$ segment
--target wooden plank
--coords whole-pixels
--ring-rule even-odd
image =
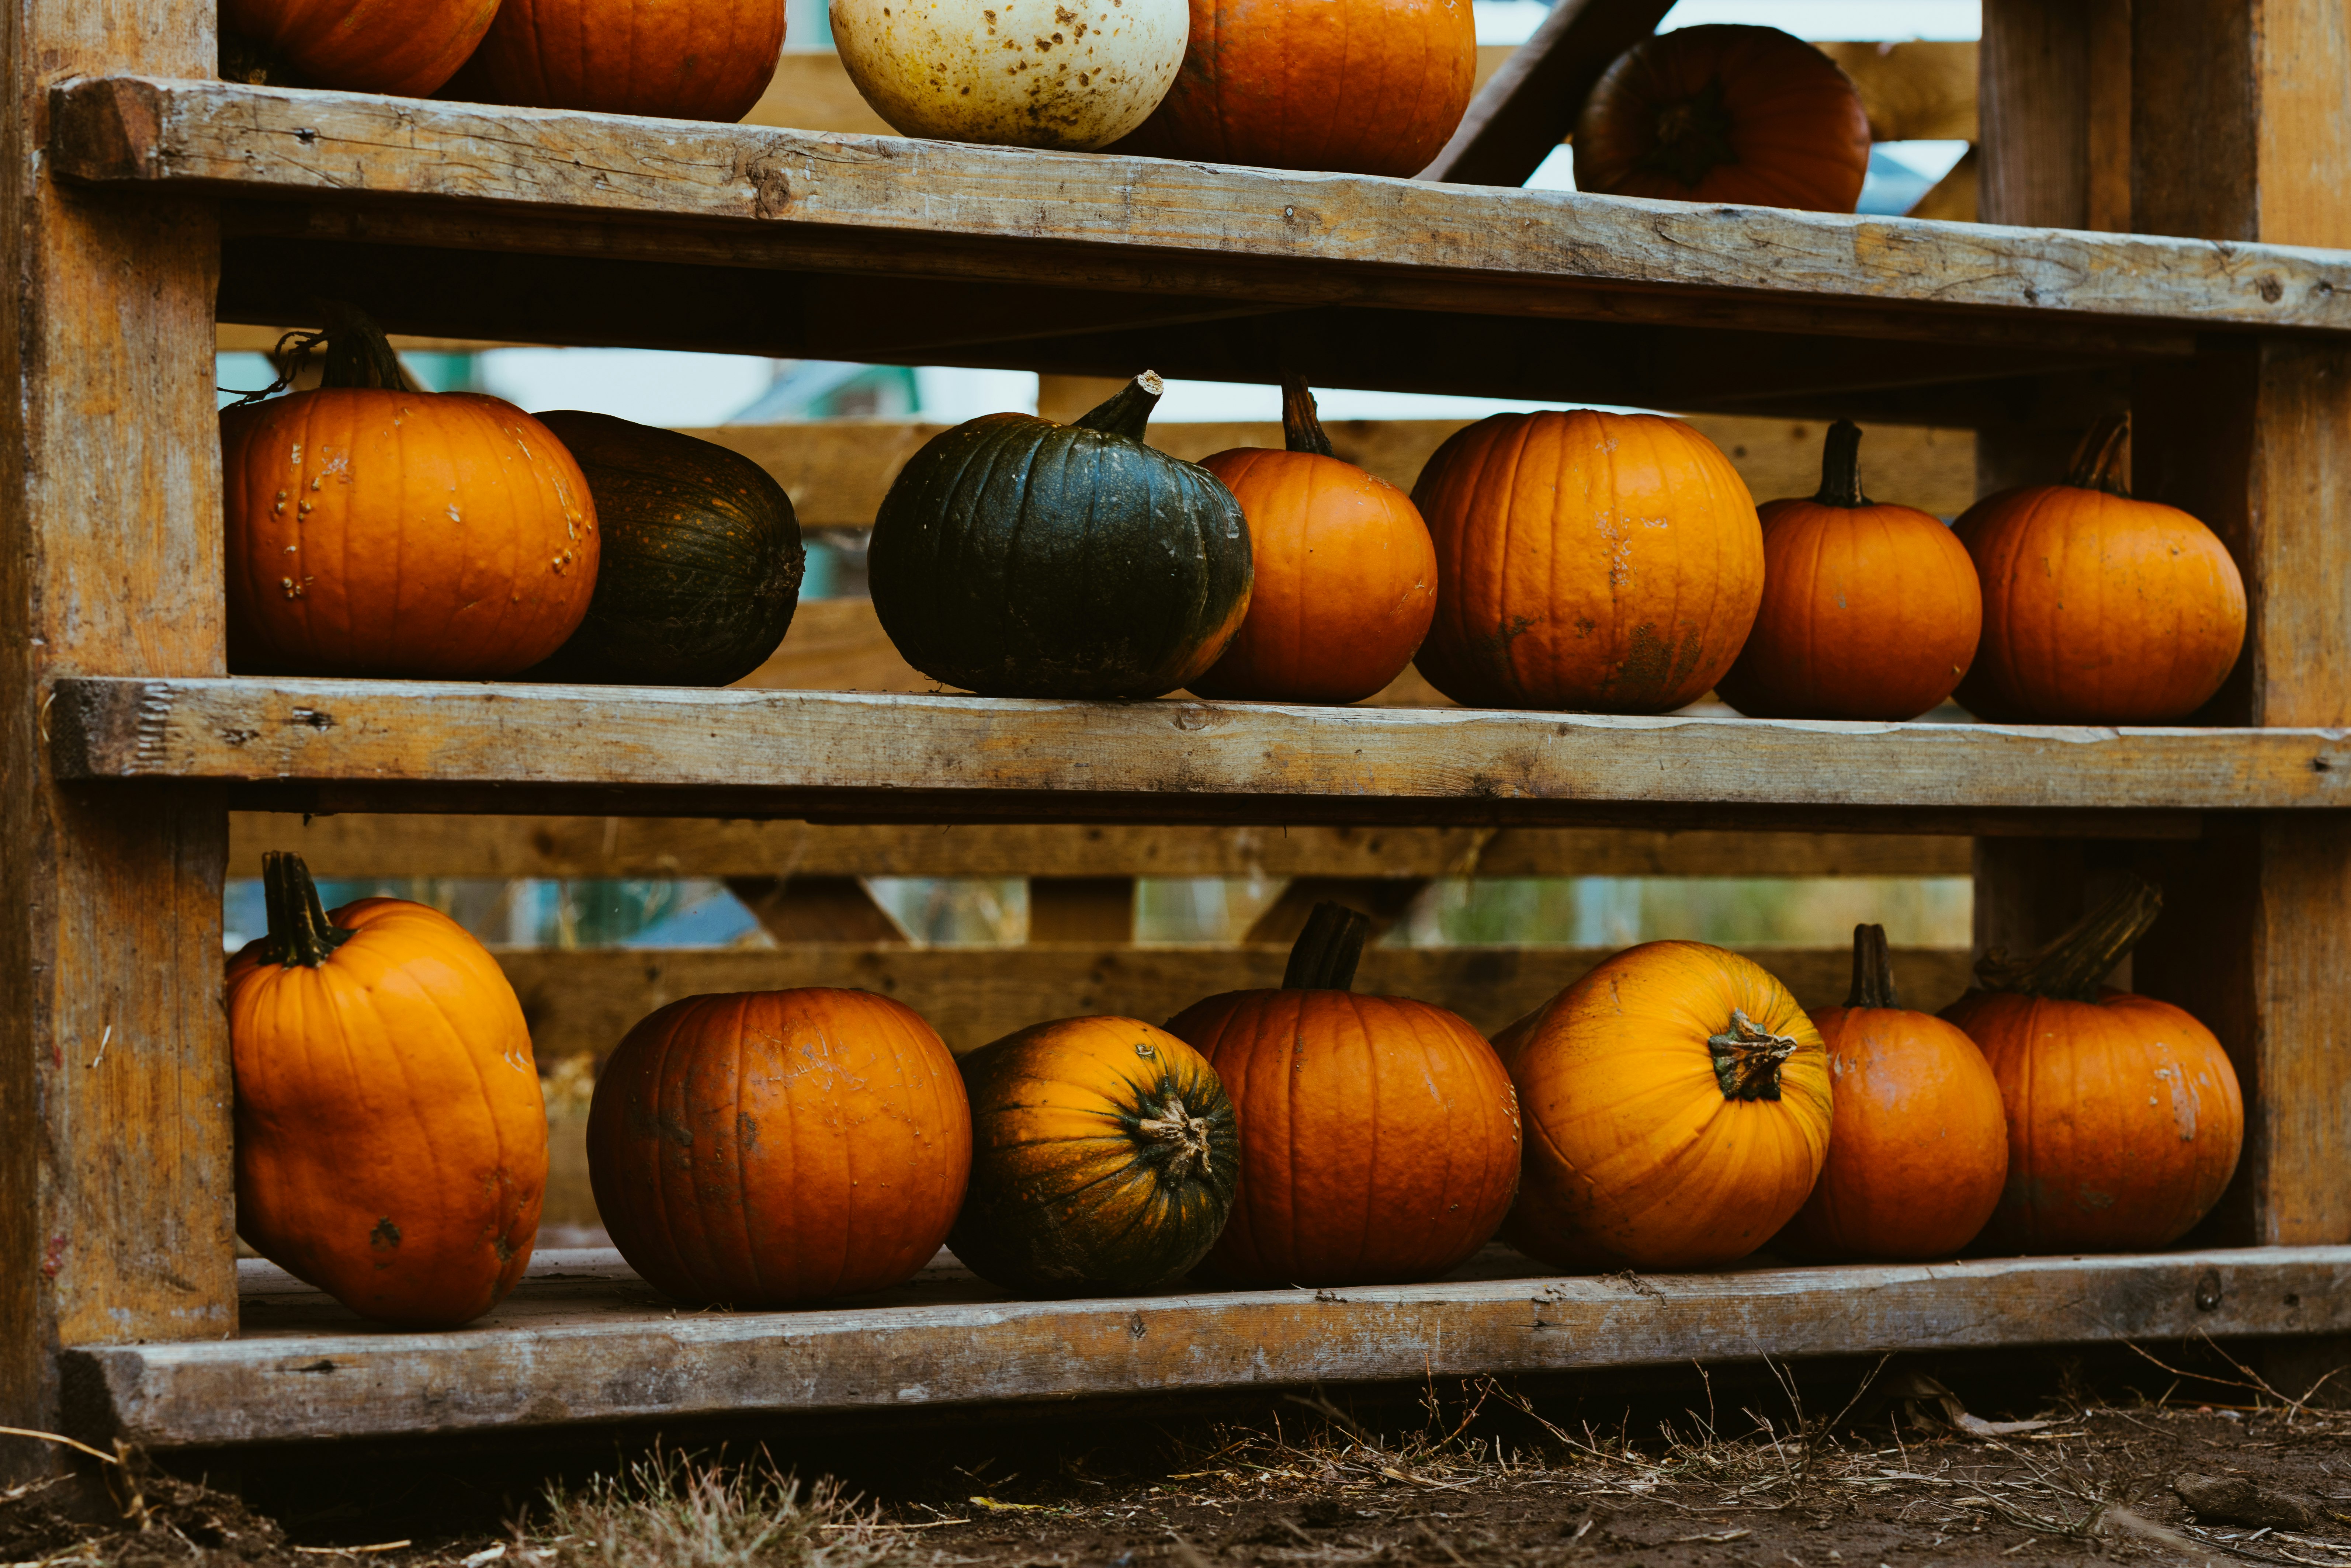
[[[1032,944],[1130,943],[1134,930],[1137,892],[1133,876],[1081,876],[1033,874],[1029,877],[1029,941]]]
[[[70,674],[214,673],[223,668],[211,303],[217,269],[217,228],[208,209],[165,199],[124,203],[61,192],[42,176],[41,141],[51,88],[72,76],[130,65],[167,72],[210,72],[215,57],[213,7],[157,0],[24,0],[0,29],[9,83],[0,129],[6,288],[0,291],[0,371],[12,410],[0,433],[0,1424],[50,1429],[57,1418],[57,1348],[99,1339],[218,1337],[235,1328],[228,1047],[221,1010],[219,893],[226,827],[219,798],[199,789],[99,800],[57,789],[41,760],[52,682]],[[57,1450],[0,1438],[0,1481],[54,1469]]]
[[[787,47],[766,92],[743,120],[744,124],[880,136],[895,136],[895,131],[867,104],[849,76],[836,50],[831,47],[797,48]]]
[[[247,1335],[214,1344],[110,1346],[72,1354],[76,1436],[151,1448],[550,1427],[583,1422],[908,1409],[1198,1390],[1236,1390],[1776,1358],[2301,1333],[2351,1328],[2351,1249],[2331,1247],[1802,1269],[1769,1264],[1711,1274],[1550,1279],[1503,1248],[1490,1248],[1445,1283],[1323,1292],[1173,1291],[1117,1300],[1016,1303],[993,1297],[943,1256],[912,1284],[841,1307],[774,1313],[677,1312],[608,1253],[543,1253],[527,1281],[493,1313],[459,1334],[374,1330],[261,1264],[248,1264]]]
[[[2006,232],[1991,227],[1445,185],[741,127],[705,127],[552,111],[501,110],[217,83],[120,78],[78,83],[57,96],[51,153],[58,172],[80,180],[298,198],[319,211],[397,204],[382,238],[424,244],[434,218],[457,220],[438,243],[495,248],[502,215],[604,220],[575,241],[610,244],[628,222],[655,225],[647,241],[668,257],[873,272],[914,266],[917,249],[956,274],[1036,284],[1048,266],[1065,281],[1156,292],[1236,293],[1274,304],[1287,286],[1363,303],[1510,312],[1589,311],[1593,291],[1725,293],[1792,303],[1867,335],[1905,316],[1954,334],[1980,317],[2004,316],[2040,339],[2074,318],[2351,331],[2351,258],[2271,246],[2221,256],[2203,246],[2137,237]],[[2145,333],[2117,333],[2106,341],[2125,352]]]
[[[1248,944],[1273,944],[1286,950],[1302,934],[1316,904],[1331,901],[1370,917],[1369,939],[1375,942],[1402,919],[1427,885],[1427,880],[1416,878],[1305,875],[1294,878],[1275,901],[1252,922],[1241,939]]]
[[[1651,33],[1671,5],[1672,0],[1559,0],[1531,37],[1478,90],[1452,137],[1417,179],[1494,187],[1520,185],[1568,135],[1593,86],[1619,54]]]
[[[737,875],[726,878],[728,892],[749,909],[766,933],[780,944],[820,942],[904,945],[907,938],[855,875]]]

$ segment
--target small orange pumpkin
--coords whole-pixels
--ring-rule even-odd
[[[2000,1085],[1975,1043],[1955,1026],[1932,1015],[1901,1009],[1896,1000],[1883,926],[1869,924],[1855,930],[1853,989],[1845,1005],[1811,1015],[1826,1046],[1834,1099],[1826,1164],[1813,1193],[1773,1245],[1797,1257],[1824,1260],[1917,1260],[1953,1257],[1980,1231],[2000,1200],[2008,1170],[2007,1134]]]
[[[1360,914],[1327,904],[1318,905],[1293,950],[1281,989],[1228,992],[1192,1005],[1167,1030],[1198,1048],[1220,1076],[1240,1122],[1240,1173],[1232,1215],[1208,1260],[1213,1273],[1241,1284],[1332,1286],[1427,1281],[1451,1270],[1489,1240],[1510,1202],[1519,1172],[1519,1116],[1510,1083],[1492,1049],[1458,1015],[1408,998],[1353,995],[1349,988],[1369,921]]]
[[[1871,502],[1861,491],[1857,457],[1861,431],[1850,421],[1838,421],[1825,439],[1822,486],[1814,497],[1773,500],[1760,507],[1765,560],[1762,604],[1743,650],[1716,687],[1720,698],[1745,715],[1771,717],[1905,721],[1932,709],[1951,694],[1974,657],[1982,621],[1982,600],[1973,562],[1951,528],[1929,514],[1907,507]]]
[[[505,0],[480,47],[439,96],[465,101],[726,122],[738,122],[763,96],[778,66],[786,30],[786,0]]]
[[[1831,1080],[1823,1039],[1783,984],[1747,958],[1701,943],[1659,940],[1616,954],[1494,1040],[1517,1086],[1527,1125],[1527,1159],[1519,1198],[1502,1228],[1503,1239],[1530,1256],[1572,1270],[1706,1268],[1740,1260],[1768,1241],[1802,1207],[1823,1169],[1832,1131]]]
[[[2216,1204],[2233,1176],[2244,1137],[2241,1089],[2226,1052],[2210,1031],[2185,1010],[2160,1000],[2102,988],[2100,982],[2156,922],[2162,907],[2160,891],[2137,880],[2034,956],[2012,961],[1995,952],[1978,964],[1979,986],[1942,1012],[1980,1047],[1999,1084],[2006,1110],[2010,1156],[2007,1186],[1982,1238],[1992,1249],[2025,1252],[2134,1250],[2164,1247],[2179,1239]]]
[[[1955,525],[1977,567],[1984,599],[1983,633],[1977,659],[1956,695],[1970,710],[1986,718],[2077,724],[2157,725],[2188,718],[2218,691],[2242,650],[2248,604],[2241,575],[2222,542],[2201,521],[2176,507],[2131,497],[2121,476],[2129,434],[2126,416],[2103,421],[2085,440],[2065,484],[2011,489],[1979,501]]]
[[[499,0],[220,0],[223,27],[282,61],[309,88],[428,98],[444,85],[475,49],[499,10]]]
[[[425,905],[391,898],[364,898],[327,915],[300,857],[272,852],[263,858],[270,935],[246,946],[228,965],[225,988],[235,1086],[237,1230],[259,1253],[366,1317],[407,1327],[451,1328],[491,1310],[521,1279],[533,1249],[548,1170],[546,1113],[528,1030],[515,992],[486,948],[452,920]]]
[[[222,414],[230,667],[238,672],[482,679],[519,673],[556,652],[587,615],[601,554],[592,500],[584,474],[559,442],[532,416],[495,397],[414,391],[382,333],[350,308],[330,305],[324,384],[319,389],[227,409]]]
[[[1249,611],[1238,634],[1206,674],[1189,683],[1192,692],[1207,698],[1346,704],[1372,695],[1388,685],[1413,659],[1436,610],[1436,553],[1426,525],[1407,497],[1390,484],[1335,457],[1302,378],[1290,377],[1284,386],[1285,451],[1238,447],[1213,455],[1200,464],[1232,490],[1248,519],[1255,576]]]
[[[600,1214],[624,1260],[659,1291],[683,1301],[777,1309],[903,1284],[930,1261],[944,1241],[964,1199],[973,1145],[967,1100],[952,1055],[929,1024],[905,1005],[863,990],[812,988],[684,998],[656,1011],[630,1030],[598,1077],[586,1134],[591,1184]]]
[[[1458,127],[1475,90],[1477,32],[1468,0],[1191,0],[1188,44],[1175,82],[1146,122],[1108,151],[1116,153],[1271,167],[1406,177],[1435,159]]]
[[[1438,607],[1416,664],[1438,691],[1464,705],[1633,713],[1667,712],[1701,697],[1732,664],[1753,623],[1764,588],[1764,551],[1753,499],[1736,470],[1708,438],[1678,419],[1579,411],[1498,414],[1456,433],[1428,460],[1412,493],[1437,549]]]
[[[1635,45],[1608,68],[1583,104],[1572,141],[1575,183],[1580,190],[1605,194],[1851,213],[1858,204],[1872,144],[1866,113],[1853,81],[1819,49],[1775,27],[1708,24],[1658,34]]]

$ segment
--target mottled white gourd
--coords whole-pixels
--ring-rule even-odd
[[[1188,0],[831,0],[831,17],[837,47],[852,78],[875,111],[904,134],[945,140],[1081,151],[1103,148],[1143,123],[1172,86],[1186,48],[1189,23]]]

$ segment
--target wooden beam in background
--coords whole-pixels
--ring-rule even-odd
[[[1434,161],[1416,178],[1452,183],[1519,186],[1568,135],[1591,89],[1618,55],[1652,33],[1674,0],[1558,0],[1543,22],[1477,92],[1458,127]]]
[[[753,914],[768,935],[778,943],[839,943],[905,945],[906,936],[872,896],[858,875],[735,875],[725,878],[727,890]]]
[[[1087,876],[1040,874],[1033,867],[1028,882],[1029,944],[1084,943],[1097,946],[1131,943],[1134,928],[1137,892],[1134,878],[1127,875]]]

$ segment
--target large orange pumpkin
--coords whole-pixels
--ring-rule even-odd
[[[1191,0],[1189,40],[1175,84],[1143,126],[1110,149],[1113,152],[1281,168],[1398,176],[1414,175],[1437,155],[1457,128],[1473,94],[1477,53],[1475,26],[1468,0]]]
[[[1912,1260],[1953,1257],[1980,1231],[2000,1199],[2009,1168],[2006,1127],[2000,1087],[1982,1054],[1963,1031],[1933,1015],[1902,1009],[1895,996],[1883,926],[1856,927],[1854,988],[1845,1005],[1811,1014],[1826,1047],[1834,1098],[1826,1165],[1809,1198],[1773,1245],[1805,1259]]]
[[[1687,941],[1655,941],[1615,955],[1494,1040],[1517,1086],[1527,1129],[1527,1159],[1520,1196],[1502,1228],[1503,1239],[1534,1258],[1572,1270],[1703,1268],[1737,1260],[1764,1244],[1800,1209],[1821,1173],[1830,1143],[1832,1109],[1827,1052],[1819,1033],[1782,982],[1750,961],[1719,948]]]
[[[499,10],[499,0],[220,0],[222,26],[290,67],[304,86],[412,97],[429,97],[444,85],[475,50]]]
[[[1851,213],[1858,203],[1870,155],[1870,128],[1859,94],[1845,74],[1819,49],[1775,27],[1707,24],[1646,38],[1614,62],[1584,102],[1572,141],[1575,183],[1579,190],[1608,194]]]
[[[1237,637],[1206,674],[1190,682],[1190,690],[1205,697],[1344,704],[1376,694],[1402,673],[1425,637],[1437,603],[1436,558],[1426,526],[1408,497],[1394,486],[1335,457],[1303,380],[1292,377],[1283,389],[1287,450],[1236,448],[1212,455],[1201,463],[1233,492],[1248,519],[1255,576],[1248,614]]]
[[[1764,554],[1756,510],[1743,480],[1718,447],[1688,424],[1668,417],[1580,411],[1498,414],[1455,434],[1429,459],[1412,494],[1437,543],[1438,609],[1416,664],[1438,690],[1464,705],[1636,713],[1667,712],[1702,696],[1729,667],[1752,626],[1763,591]]]
[[[1942,1013],[1980,1047],[2000,1085],[2007,1116],[2010,1159],[2007,1185],[1982,1239],[1993,1249],[2023,1252],[2130,1250],[2166,1247],[2190,1229],[2217,1202],[2232,1176],[2241,1148],[2245,1118],[2240,1084],[2222,1046],[2202,1023],[2171,1003],[2103,988],[2100,982],[2153,925],[2162,907],[2158,890],[2137,881],[2040,952],[2015,962],[1995,953],[1978,965],[1979,986]]]
[[[1509,1207],[1519,1173],[1519,1113],[1510,1082],[1492,1049],[1458,1015],[1409,998],[1360,996],[1349,991],[1368,921],[1354,912],[1320,904],[1294,949],[1282,988],[1225,993],[1196,1003],[1169,1023],[1169,1031],[1198,1047],[1221,1078],[1240,1122],[1240,1176],[1232,1215],[1208,1261],[1215,1274],[1242,1284],[1333,1286],[1426,1281],[1447,1272],[1486,1244]]]
[[[762,97],[776,70],[786,32],[786,0],[505,0],[479,48],[448,83],[441,97],[466,101],[727,122],[739,121]]]
[[[2241,574],[2220,539],[2202,522],[2177,507],[2132,498],[2121,476],[2128,434],[2126,419],[2105,420],[2086,437],[2065,484],[2011,489],[1980,500],[1959,519],[1956,529],[1977,566],[1984,598],[1983,634],[1977,660],[1956,695],[1981,717],[2064,723],[2156,725],[2187,718],[2216,693],[2239,657],[2247,627],[2247,602]]]
[[[1858,470],[1859,427],[1840,420],[1825,438],[1822,487],[1811,499],[1776,499],[1760,507],[1765,560],[1762,604],[1743,650],[1717,686],[1719,696],[1746,715],[1769,717],[1903,721],[1925,713],[1950,695],[1973,659],[1981,626],[1982,599],[1972,560],[1952,530],[1929,514],[1904,506],[1871,502],[1862,492]]]
[[[953,1056],[924,1019],[902,1003],[862,990],[813,988],[684,998],[644,1018],[621,1043],[598,1078],[586,1136],[592,1189],[615,1248],[649,1283],[679,1301],[774,1309],[896,1286],[916,1274],[942,1246],[965,1196],[971,1155],[971,1118]]]
[[[246,673],[478,678],[517,674],[548,657],[568,639],[588,612],[601,559],[592,498],[582,471],[559,441],[530,415],[494,397],[413,391],[382,334],[353,310],[331,306],[324,386],[227,410],[221,416],[224,463],[228,652],[232,669]]]
[[[235,1168],[238,1233],[264,1256],[368,1318],[410,1327],[453,1327],[489,1311],[522,1277],[533,1248],[548,1171],[547,1121],[529,1036],[515,993],[489,952],[453,920],[422,904],[388,898],[365,898],[326,915],[300,858],[271,852],[264,862],[270,935],[246,946],[228,965],[225,988],[235,1083]]]

